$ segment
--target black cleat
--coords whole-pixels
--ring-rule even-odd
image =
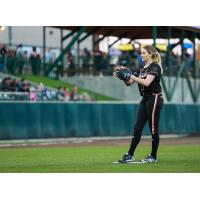
[[[149,155],[147,156],[143,159],[142,158],[141,162],[146,163],[155,163],[159,161],[157,160],[153,157],[154,156]]]
[[[127,153],[123,155],[121,159],[122,160],[120,160],[117,162],[124,163],[130,163],[135,161],[133,160],[135,160],[133,156],[132,156]]]

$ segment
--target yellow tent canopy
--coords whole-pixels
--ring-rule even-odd
[[[134,49],[132,44],[121,44],[115,48],[119,49],[117,50],[124,51],[130,51]]]
[[[124,51],[132,51],[134,48],[132,44],[121,44],[115,48],[119,49],[117,50]],[[156,44],[156,47],[161,51],[167,51],[167,44]],[[141,44],[141,48],[142,48],[147,44]]]

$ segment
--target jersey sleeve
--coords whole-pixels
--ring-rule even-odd
[[[147,74],[153,75],[157,77],[158,76],[159,76],[161,72],[160,67],[158,64],[152,64],[149,69]]]

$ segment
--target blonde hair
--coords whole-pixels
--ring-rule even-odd
[[[160,54],[154,46],[149,45],[145,45],[143,48],[150,54],[152,55],[152,60],[157,63],[160,67],[161,71],[161,75],[163,73],[163,69],[161,61],[161,57]]]

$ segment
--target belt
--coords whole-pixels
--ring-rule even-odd
[[[147,97],[148,96],[159,95],[163,94],[161,92],[157,93],[145,94],[144,97],[146,96]]]

